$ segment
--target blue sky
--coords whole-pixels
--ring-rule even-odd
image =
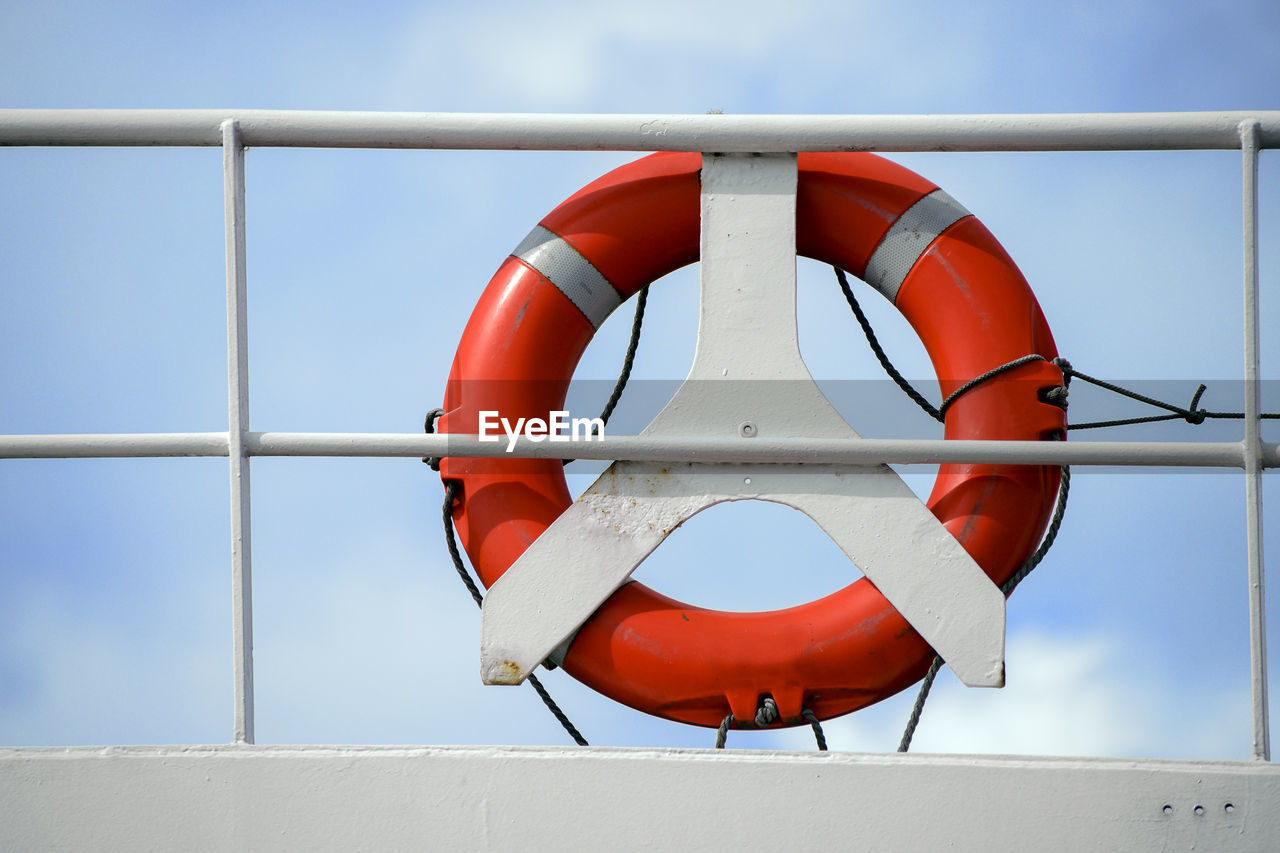
[[[172,107],[705,113],[879,113],[1275,109],[1280,11],[1273,3],[986,5],[857,3],[443,4],[228,4],[7,2],[0,37],[0,107]],[[631,154],[250,150],[247,160],[252,428],[262,430],[412,432],[439,400],[457,339],[479,293],[502,259],[555,203]],[[1009,603],[1007,689],[969,692],[944,673],[916,738],[917,750],[1243,758],[1250,747],[1242,478],[1224,472],[1078,471],[1060,544]],[[231,685],[227,479],[225,459],[21,461],[0,462],[0,744],[220,743],[231,738]],[[225,353],[220,153],[213,149],[6,149],[0,155],[0,433],[225,430]],[[438,521],[440,481],[415,460],[255,459],[253,470],[258,742],[267,743],[566,743],[529,689],[482,688],[477,677],[479,619],[445,556]],[[1010,252],[1035,288],[1062,352],[1083,371],[1124,381],[1156,380],[1182,401],[1204,380],[1210,409],[1240,405],[1240,156],[1234,152],[896,156],[977,212]],[[673,535],[640,574],[663,591],[709,605],[760,609],[818,596],[840,584],[846,570],[836,550],[803,516],[774,505],[737,505],[709,510]],[[800,341],[813,374],[823,381],[882,378],[826,269],[800,264]],[[545,679],[592,744],[709,746],[713,733],[648,718],[593,694],[557,672]],[[636,379],[678,381],[688,368],[696,329],[696,273],[688,269],[655,288]],[[1280,215],[1280,183],[1270,151],[1262,159],[1264,377],[1278,379],[1275,216]],[[836,749],[892,750],[910,706],[911,692],[826,726]],[[913,378],[931,375],[921,347],[892,308],[868,292],[863,301],[901,369]],[[617,374],[630,317],[623,309],[600,331],[578,375],[603,381]],[[1108,438],[1230,439],[1239,425],[1129,429]],[[734,735],[731,745],[809,748],[807,731]],[[1082,391],[1073,396],[1075,419],[1133,410]],[[1274,555],[1280,493],[1269,474],[1267,517]],[[928,433],[906,413],[890,427]]]

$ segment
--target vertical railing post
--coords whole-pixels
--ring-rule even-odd
[[[227,316],[231,545],[232,561],[234,717],[233,739],[235,743],[254,743],[253,632],[252,606],[250,482],[249,459],[245,452],[244,439],[249,427],[248,389],[245,200],[244,150],[238,123],[232,119],[221,124],[223,154]]]
[[[1248,561],[1252,703],[1252,752],[1255,759],[1270,760],[1266,647],[1264,563],[1263,559],[1262,464],[1260,362],[1259,280],[1258,265],[1258,169],[1260,128],[1255,121],[1241,123],[1240,132],[1243,165],[1244,343],[1245,386],[1243,447],[1246,488],[1246,517]]]

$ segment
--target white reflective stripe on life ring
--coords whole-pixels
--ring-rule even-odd
[[[867,264],[864,280],[894,302],[904,280],[916,262],[933,241],[954,223],[971,213],[942,189],[938,189],[920,199],[899,217],[876,248]]]
[[[597,329],[623,300],[618,292],[593,264],[565,240],[540,224],[534,228],[511,254],[544,276],[562,292]]]

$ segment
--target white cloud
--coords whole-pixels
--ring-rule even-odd
[[[1211,694],[1154,675],[1120,672],[1112,663],[1120,639],[1099,635],[1070,636],[1028,632],[1011,637],[1008,646],[1008,685],[1000,690],[965,689],[944,669],[927,704],[910,749],[918,753],[955,753],[1237,759],[1246,757],[1249,745],[1247,693],[1226,691]],[[914,687],[881,709],[875,708],[829,723],[826,729],[833,748],[860,751],[884,751],[896,748],[916,692]],[[807,735],[801,735],[795,748],[806,748]]]
[[[425,109],[439,109],[442,101],[454,109],[574,110],[590,108],[621,112],[655,110],[689,111],[734,105],[700,101],[716,96],[740,97],[764,76],[790,72],[796,64],[786,57],[802,48],[806,30],[819,18],[815,2],[791,3],[785,11],[765,2],[684,4],[669,0],[644,5],[591,3],[577,0],[550,9],[522,4],[477,4],[427,9],[405,28],[399,44],[400,66],[394,73],[404,101]]]

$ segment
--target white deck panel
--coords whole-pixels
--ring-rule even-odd
[[[1061,850],[1158,850],[1271,851],[1280,832],[1280,767],[1267,762],[1207,762],[598,748],[504,747],[308,747],[230,745],[185,747],[29,748],[0,750],[0,850],[262,850],[273,849],[564,850]]]

